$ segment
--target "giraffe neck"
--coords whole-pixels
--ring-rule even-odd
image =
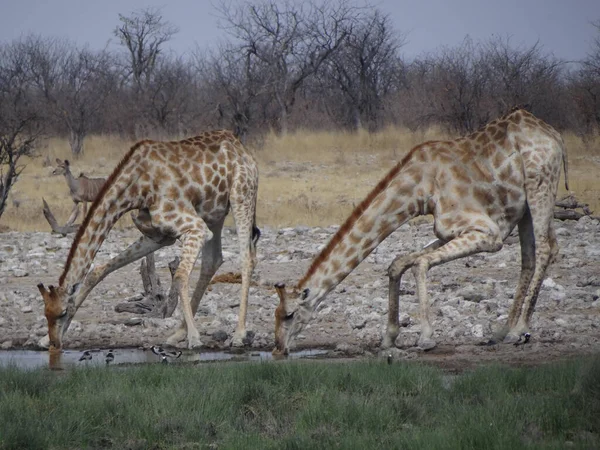
[[[130,210],[140,207],[138,200],[127,193],[132,183],[117,179],[112,184],[101,191],[79,229],[71,247],[64,270],[59,280],[59,285],[64,287],[76,285],[84,280],[99,249],[109,232],[120,217]]]
[[[343,280],[387,237],[400,226],[415,216],[420,215],[422,210],[416,204],[415,198],[408,196],[404,198],[398,193],[397,189],[387,186],[376,195],[370,195],[355,211],[333,237],[325,248],[315,259],[306,274],[296,287],[301,290],[307,287],[318,290],[320,296],[324,296]]]

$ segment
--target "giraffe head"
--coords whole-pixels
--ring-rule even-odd
[[[62,286],[56,287],[50,285],[47,290],[41,282],[37,286],[43,298],[45,307],[44,311],[48,324],[48,334],[50,346],[50,350],[61,350],[63,336],[75,312],[74,299],[76,291],[76,285],[69,294]]]
[[[311,314],[311,310],[308,306],[307,299],[310,293],[308,288],[303,290],[299,295],[302,301],[299,307],[295,311],[289,312],[288,297],[284,283],[279,283],[274,286],[279,296],[280,302],[275,311],[275,347],[272,352],[274,356],[282,356],[288,354],[290,345],[294,339],[304,327],[310,318]]]

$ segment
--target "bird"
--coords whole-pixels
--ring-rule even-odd
[[[518,347],[519,346],[523,346],[529,342],[531,335],[529,332],[525,332],[520,335],[518,341],[514,343],[514,346]]]
[[[391,365],[393,360],[392,354],[391,353],[387,355],[387,364]]]
[[[105,357],[105,361],[107,365],[114,361],[115,358],[112,350],[109,350]]]
[[[160,356],[164,354],[165,353],[164,349],[160,346],[156,346],[156,345],[151,347],[151,350],[155,355]]]
[[[172,352],[163,351],[162,355],[167,357],[176,359],[180,357],[182,355],[182,351],[178,351]]]
[[[164,355],[162,355],[161,359],[161,363],[166,364],[168,364],[168,360],[166,356]]]
[[[90,351],[88,350],[85,350],[81,356],[78,361],[88,361],[92,359],[92,355]]]

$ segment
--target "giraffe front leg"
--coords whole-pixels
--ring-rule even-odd
[[[444,243],[440,240],[436,240],[425,247],[422,251],[413,253],[408,255],[396,258],[391,264],[388,269],[389,283],[389,307],[387,328],[382,343],[382,348],[389,348],[395,346],[395,341],[399,333],[399,316],[400,286],[402,276],[414,263],[416,259],[437,249]]]
[[[432,339],[433,329],[430,322],[429,313],[429,301],[426,284],[426,276],[427,272],[430,267],[429,261],[422,259],[418,263],[413,266],[413,273],[417,283],[417,294],[419,299],[420,309],[420,313],[421,333],[418,342],[418,346],[424,350],[428,350],[433,348],[438,344]]]
[[[426,273],[432,267],[457,259],[481,252],[498,252],[502,247],[502,242],[499,231],[494,223],[490,223],[490,229],[467,229],[458,237],[442,245],[435,250],[416,259],[412,268],[417,284],[417,291],[420,307],[421,335],[418,342],[419,347],[426,350],[436,346],[436,342],[432,339],[433,331],[429,317],[430,307],[426,283]]]
[[[200,275],[191,300],[192,313],[195,315],[201,300],[212,278],[222,263],[223,260],[222,255],[221,240],[222,222],[218,226],[211,228],[213,236],[204,246],[202,253],[202,259],[200,271]],[[175,332],[167,339],[166,344],[173,346],[178,346],[180,342],[184,341],[187,336],[187,329],[185,325],[185,321],[182,322]]]
[[[191,222],[185,218],[189,217],[192,223],[187,230],[183,232],[181,238],[182,246],[181,261],[176,271],[171,289],[176,289],[179,294],[187,335],[188,348],[191,349],[202,346],[199,332],[196,327],[194,321],[194,314],[191,303],[188,289],[189,283],[189,278],[195,262],[205,242],[212,238],[212,233],[201,219],[194,215],[181,214],[181,223]],[[168,342],[174,340],[180,332],[179,329],[175,334],[169,338]]]

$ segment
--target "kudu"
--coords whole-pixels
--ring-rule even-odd
[[[58,157],[56,160],[57,166],[52,175],[64,175],[70,190],[70,195],[74,202],[74,206],[71,215],[66,225],[72,225],[78,217],[79,211],[79,203],[83,203],[83,217],[85,217],[87,212],[87,202],[93,202],[106,180],[105,178],[89,178],[81,173],[78,178],[74,177],[70,169],[70,164],[68,160],[61,161]]]

